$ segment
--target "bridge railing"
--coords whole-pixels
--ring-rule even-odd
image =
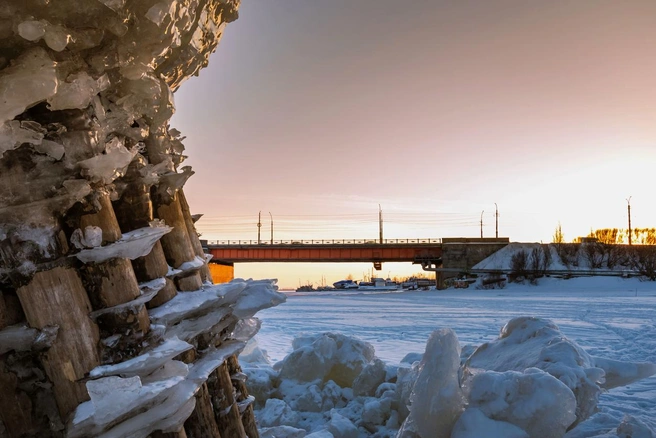
[[[203,244],[210,245],[217,245],[224,246],[233,245],[238,246],[251,245],[255,246],[276,245],[334,245],[373,244],[380,244],[379,240],[375,239],[314,239],[308,240],[305,239],[301,240],[272,240],[274,242],[262,240],[258,242],[257,240],[212,240],[202,241]],[[441,244],[442,238],[416,238],[414,239],[384,239],[382,244]]]

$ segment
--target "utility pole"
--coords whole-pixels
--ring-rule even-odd
[[[480,222],[480,234],[481,240],[483,237],[483,217],[484,209],[481,213]]]
[[[495,217],[496,221],[495,232],[495,237],[498,238],[498,221],[499,215],[497,203],[495,201]]]
[[[383,244],[383,225],[382,210],[380,204],[379,205],[379,238],[380,244]]]
[[[261,225],[262,227],[261,220],[261,210],[258,215],[258,221],[257,225],[258,229],[258,237],[257,242],[259,246],[261,243]]]
[[[631,209],[630,202],[631,196],[625,200],[627,200],[628,221],[628,244],[632,246],[632,239],[631,220]]]
[[[273,238],[274,229],[273,228],[273,221],[272,217],[271,212],[269,212],[271,219],[270,225],[271,233],[271,243],[272,245],[274,241]]]

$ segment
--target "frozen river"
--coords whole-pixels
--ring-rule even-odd
[[[546,279],[538,286],[514,285],[498,290],[472,290],[420,291],[382,294],[342,293],[335,292],[289,293],[287,302],[257,314],[263,323],[258,339],[260,346],[267,350],[272,360],[280,360],[291,351],[291,340],[298,335],[331,331],[356,336],[373,344],[378,357],[389,363],[398,363],[407,353],[424,351],[426,341],[430,333],[437,328],[449,327],[455,330],[462,345],[477,345],[496,338],[502,326],[512,318],[519,316],[534,316],[553,320],[565,335],[576,342],[592,355],[616,360],[656,362],[656,283],[627,279],[597,277],[566,280]],[[614,417],[627,413],[633,414],[652,426],[656,427],[656,376],[602,395],[600,408]]]

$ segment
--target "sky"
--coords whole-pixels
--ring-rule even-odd
[[[383,210],[384,238],[479,237],[482,217],[484,237],[495,236],[495,202],[499,212],[499,235],[515,241],[550,241],[559,221],[567,241],[589,233],[591,229],[627,226],[627,200],[630,196],[632,227],[656,227],[653,175],[656,162],[656,3],[652,0],[458,0],[330,0],[244,0],[237,20],[226,27],[221,43],[200,75],[185,82],[175,95],[176,113],[171,124],[185,135],[187,164],[197,172],[184,188],[193,212],[205,215],[196,225],[206,240],[256,240],[258,215],[261,211],[262,239],[269,239],[272,221],[275,240],[377,238],[379,209]],[[240,277],[279,278],[283,288],[327,278],[329,284],[351,273],[356,279],[372,269],[369,264],[337,265],[237,264],[234,273]],[[420,268],[384,263],[382,275],[405,275]]]

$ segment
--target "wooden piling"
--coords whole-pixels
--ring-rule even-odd
[[[191,214],[190,208],[183,190],[181,188],[178,193],[181,208],[190,240],[191,244],[196,255],[205,260],[205,254],[203,249],[193,220]],[[199,272],[202,280],[212,282],[212,276],[206,262],[201,268]]]
[[[53,345],[39,356],[48,376],[53,383],[53,389],[60,414],[63,419],[76,408],[78,404],[89,399],[85,385],[80,381],[90,370],[99,365],[97,346],[99,338],[98,326],[92,322],[88,315],[91,310],[91,305],[81,280],[73,268],[58,267],[51,270],[36,273],[30,283],[19,288],[17,292],[28,323],[33,328],[42,329],[47,326],[58,326],[59,330]]]
[[[127,188],[119,200],[113,203],[118,223],[124,232],[132,231],[139,228],[147,227],[154,217],[152,203],[148,186],[141,183],[134,183]],[[150,253],[132,261],[133,270],[138,281],[145,282],[165,277],[169,267],[159,240],[153,247]],[[172,280],[167,279],[167,285],[146,305],[150,308],[159,306],[173,298],[178,293]]]
[[[249,438],[259,438],[259,434],[252,404],[249,404],[241,415],[243,425],[245,431]],[[233,383],[237,391],[238,396],[236,401],[241,402],[247,399],[249,395],[245,382],[240,380],[235,380]],[[238,361],[237,356],[234,355],[227,359],[227,364],[230,375],[243,372]]]
[[[211,393],[214,403],[216,420],[222,434],[227,437],[236,438],[247,438],[246,432],[242,423],[238,407],[233,393],[234,389],[231,380],[228,368],[227,362],[224,361],[217,369],[214,373],[216,378],[215,387]]]
[[[214,409],[208,389],[206,384],[203,384],[196,395],[196,406],[190,417],[185,421],[185,429],[188,438],[221,438],[219,427],[216,422]]]
[[[167,225],[173,227],[172,231],[162,237],[161,241],[165,256],[167,261],[172,267],[177,268],[184,263],[194,260],[196,256],[191,243],[182,211],[178,194],[175,195],[168,204],[164,203],[164,199],[155,202],[156,208],[156,213],[158,218],[164,220]],[[187,291],[199,290],[202,286],[202,282],[199,272],[194,272],[182,280],[177,282],[178,290]]]

